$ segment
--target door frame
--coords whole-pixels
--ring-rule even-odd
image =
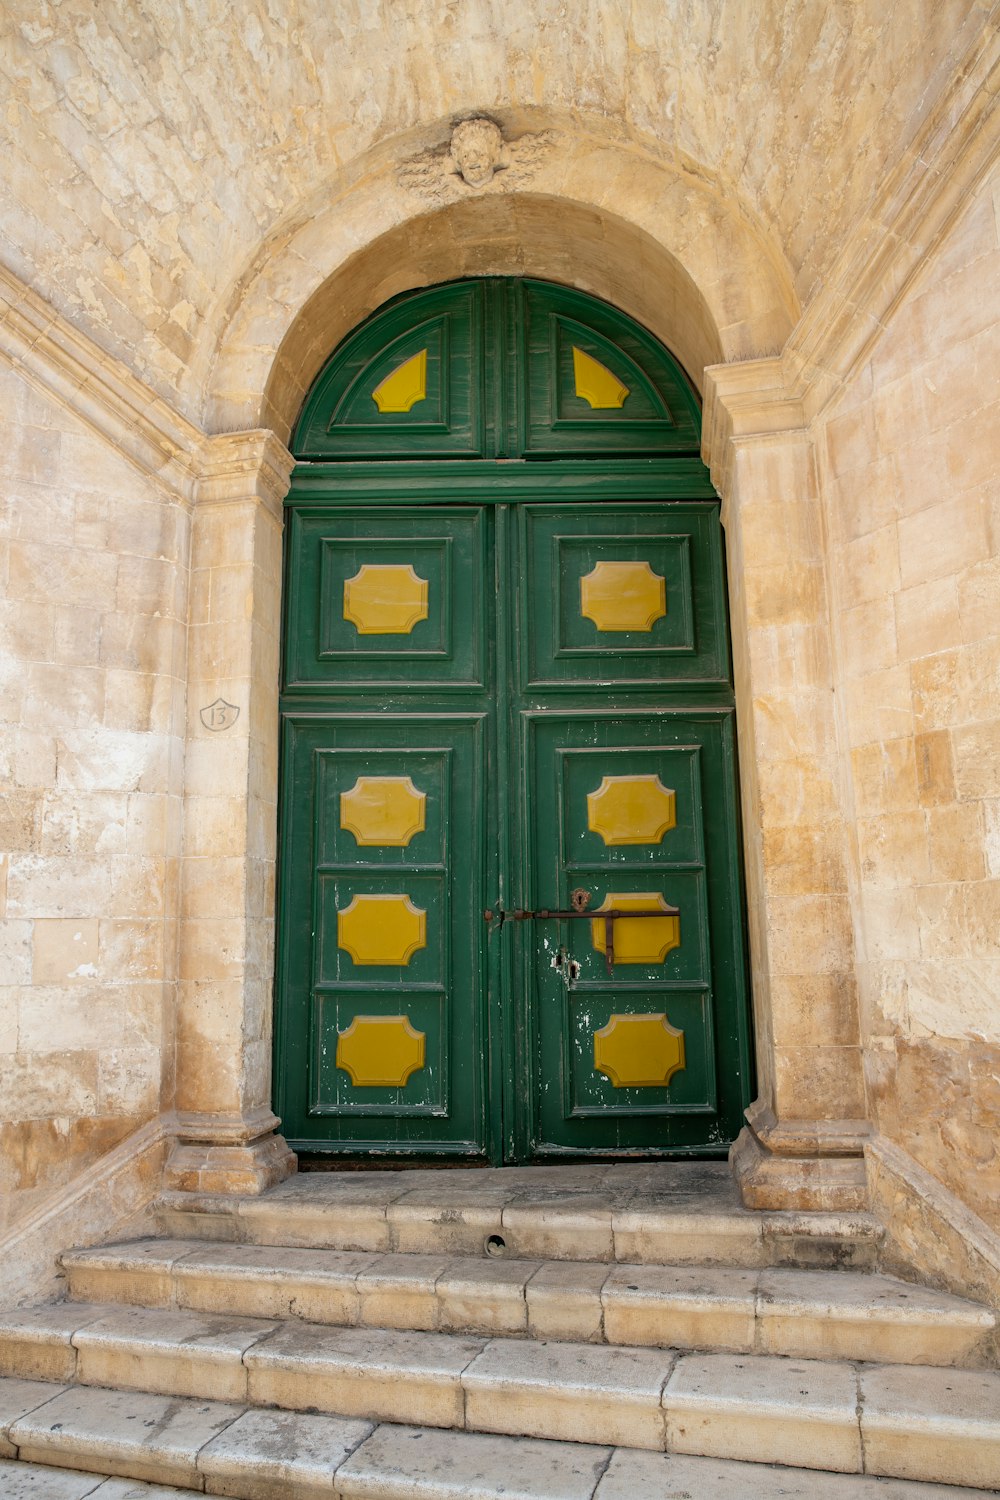
[[[617,500],[627,487],[629,505],[683,502],[720,503],[703,463],[694,458],[632,459],[597,457],[514,464],[500,460],[335,461],[296,463],[285,504],[305,513],[332,505],[382,507],[460,503],[498,506],[494,559],[507,555],[509,514],[503,503]],[[523,1054],[525,1005],[503,1006],[501,997],[510,991],[515,959],[512,944],[485,944],[487,1058],[484,1070],[487,1097],[496,1100],[500,1109],[486,1109],[485,1133],[488,1160],[494,1164],[524,1159],[523,1113],[517,1107],[518,1058]],[[748,981],[739,1020],[741,1106],[749,1105],[754,1093],[753,1011]],[[277,1113],[282,1114],[287,1031],[280,981],[275,996],[273,1093]],[[746,902],[738,766],[735,770],[735,828],[745,969],[748,975]],[[281,919],[284,886],[282,875],[286,835],[280,798],[276,970],[280,978],[284,961],[285,925]],[[512,649],[513,629],[510,601],[498,589],[496,653]],[[358,1160],[366,1154],[363,1149],[328,1147],[290,1137],[290,1145],[301,1154]],[[664,683],[662,693],[679,702],[696,697],[700,708],[710,705],[711,689]],[[663,1157],[725,1157],[729,1141],[716,1146],[674,1147],[663,1150]],[[491,811],[505,846],[501,863],[513,870],[509,819],[503,816],[503,797]],[[498,712],[496,728],[499,763],[510,764],[509,716]],[[402,1148],[399,1161],[430,1155]],[[284,762],[279,763],[279,787],[284,787]],[[605,1159],[620,1160],[624,1153],[608,1152]],[[286,547],[285,571],[286,591],[289,560]],[[587,1159],[601,1160],[600,1151]]]

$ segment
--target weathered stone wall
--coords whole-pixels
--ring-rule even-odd
[[[754,9],[712,3],[499,7],[490,0],[299,1],[236,10],[202,0],[121,8],[12,2],[0,19],[4,264],[41,297],[23,317],[3,276],[0,492],[3,834],[0,1006],[0,1223],[24,1214],[157,1111],[178,1110],[146,1147],[148,1161],[180,1136],[169,1173],[178,1184],[258,1186],[286,1167],[269,1136],[269,1039],[280,496],[288,471],[282,442],[308,382],[334,341],[383,299],[407,287],[462,274],[537,274],[580,284],[638,316],[693,366],[717,361],[721,441],[713,447],[729,523],[762,1093],[754,1129],[781,1167],[771,1191],[788,1204],[788,1161],[803,1162],[802,1200],[821,1204],[808,1167],[813,1149],[842,1164],[860,1193],[867,1117],[980,1214],[997,1223],[1000,1008],[1000,705],[995,461],[997,228],[986,190],[935,245],[947,195],[995,97],[986,43],[971,57],[991,1],[786,0]],[[504,126],[515,163],[478,196],[437,168],[455,116],[486,110]],[[242,708],[227,737],[203,729],[197,711],[222,693]],[[882,316],[921,255],[927,262],[899,309]],[[811,427],[848,368],[847,388]]]
[[[793,277],[800,302],[808,301],[882,182],[886,163],[908,148],[925,113],[990,10],[990,0],[917,0],[896,7],[881,0],[791,0],[755,6],[688,0],[679,3],[536,0],[524,7],[483,0],[289,0],[232,7],[216,0],[96,7],[88,0],[8,0],[0,19],[0,72],[6,104],[0,119],[0,155],[7,184],[4,223],[7,264],[105,349],[120,356],[190,418],[198,422],[220,318],[266,239],[278,241],[314,217],[342,179],[385,143],[436,126],[442,138],[459,112],[495,111],[516,134],[556,114],[656,154],[740,207]]]
[[[821,431],[819,448],[834,578],[839,691],[855,832],[855,924],[869,1100],[878,1127],[993,1226],[1000,1226],[1000,491],[998,485],[1000,270],[1000,176],[993,174],[933,257]]]
[[[0,781],[0,1229],[160,1110],[172,1069],[172,988],[175,969],[183,684],[187,605],[188,518],[184,508],[129,465],[75,417],[34,390],[17,371],[0,373],[0,566],[5,594],[0,603]]]

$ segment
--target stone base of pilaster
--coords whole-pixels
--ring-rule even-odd
[[[745,1208],[773,1211],[848,1212],[865,1211],[868,1207],[868,1189],[863,1147],[871,1132],[866,1121],[778,1122],[770,1109],[758,1103],[745,1112],[748,1122],[731,1148],[729,1159]]]
[[[184,1114],[180,1116],[176,1143],[167,1162],[164,1173],[164,1187],[171,1190],[238,1195],[258,1195],[297,1171],[297,1158],[276,1128],[281,1122],[270,1110],[261,1110],[245,1116]]]

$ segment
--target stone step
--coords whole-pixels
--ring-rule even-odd
[[[339,1464],[337,1434],[322,1427],[337,1419],[266,1413],[272,1420],[252,1430],[239,1417],[229,1431],[242,1440],[238,1462],[221,1469],[222,1441],[213,1440],[190,1455],[206,1493],[269,1500],[355,1500],[583,1500],[799,1500],[969,1500],[969,1489],[860,1475],[850,1476],[676,1455],[659,1455],[616,1449],[594,1461],[594,1448],[481,1435],[382,1425]],[[7,1500],[183,1500],[192,1490],[9,1459],[0,1459],[0,1494]],[[101,1451],[92,1449],[87,1456],[100,1463]],[[123,1450],[116,1442],[114,1459],[121,1463]]]
[[[883,1478],[886,1453],[877,1444],[863,1448],[865,1472],[848,1473],[773,1466],[769,1463],[499,1435],[391,1424],[321,1414],[249,1409],[242,1404],[0,1378],[0,1494],[14,1500],[160,1500],[192,1490],[256,1500],[500,1500],[733,1500],[956,1500],[991,1482],[988,1454],[963,1474],[964,1486]],[[955,1455],[923,1459],[921,1467],[950,1474]],[[913,1428],[916,1449],[929,1449],[935,1438],[918,1424]]]
[[[767,1267],[875,1269],[883,1232],[872,1214],[751,1212],[742,1208],[727,1163],[700,1162],[634,1165],[309,1173],[291,1178],[256,1198],[183,1191],[163,1193],[158,1204],[159,1226],[167,1236],[372,1253],[481,1254],[488,1240],[496,1251],[520,1258]]]
[[[250,1405],[371,1422],[388,1422],[688,1454],[850,1473],[867,1472],[985,1488],[1000,1487],[1000,1373],[719,1353],[683,1355],[670,1350],[366,1328],[336,1328],[303,1322],[228,1317],[184,1311],[66,1303],[5,1313],[0,1320],[0,1373],[23,1380],[36,1377],[74,1385],[62,1399],[65,1407],[96,1412],[99,1399],[84,1388],[107,1387],[120,1404],[131,1391],[175,1401],[179,1396],[225,1403],[229,1411]],[[44,1460],[43,1449],[14,1430],[27,1458]],[[59,1417],[57,1441],[73,1428]],[[165,1479],[163,1472],[136,1473],[135,1477]]]
[[[951,1295],[870,1273],[668,1266],[392,1254],[371,1254],[185,1240],[145,1240],[64,1254],[61,1259],[74,1299],[275,1319],[297,1318],[320,1324],[531,1337],[556,1340],[946,1366],[991,1364],[996,1355],[997,1315],[986,1308]]]

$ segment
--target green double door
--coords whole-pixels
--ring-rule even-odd
[[[751,1085],[732,702],[718,506],[697,464],[507,466],[496,462],[313,465],[297,469],[288,505],[283,693],[275,1098],[285,1133],[297,1150],[518,1161],[584,1156],[721,1154],[738,1131]]]
[[[687,1151],[723,1146],[737,1131],[746,1083],[745,1005],[732,708],[727,694],[717,508],[711,504],[562,501],[363,506],[344,503],[292,512],[289,537],[294,613],[288,660],[292,682],[311,691],[284,714],[281,1115],[296,1145],[354,1150],[469,1153],[511,1160],[558,1154]],[[689,687],[664,704],[666,674]],[[643,916],[591,917],[610,908]]]

